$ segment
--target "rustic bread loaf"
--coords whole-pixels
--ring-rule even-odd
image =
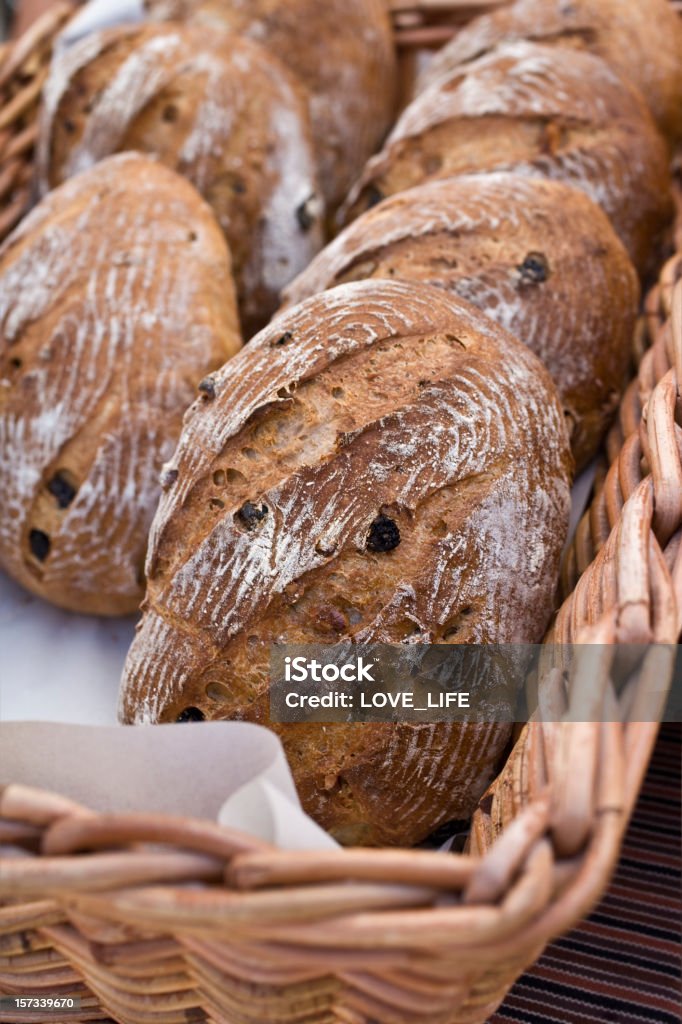
[[[422,89],[444,75],[450,76],[464,63],[480,57],[502,42],[522,39],[587,50],[603,58],[624,79],[640,90],[661,132],[673,143],[682,137],[682,21],[668,0],[560,0],[516,0],[489,15],[476,19],[458,33],[452,41],[439,52],[418,80],[417,90]]]
[[[520,42],[501,46],[424,90],[404,111],[382,152],[371,160],[346,204],[345,219],[349,220],[384,197],[432,179],[493,170],[513,170],[530,176],[544,176],[576,185],[598,203],[610,219],[639,271],[646,269],[657,239],[672,214],[667,150],[640,95],[619,78],[602,59],[585,52]]]
[[[478,310],[441,290],[402,282],[366,281],[334,288],[279,316],[213,378],[213,387],[188,413],[179,446],[166,471],[166,487],[151,531],[145,610],[124,671],[120,713],[126,722],[167,722],[194,718],[268,720],[269,654],[272,642],[490,643],[539,640],[551,611],[559,557],[567,527],[571,462],[562,409],[549,376],[534,355]],[[482,793],[508,737],[506,726],[446,724],[420,726],[382,724],[278,725],[305,807],[343,842],[415,843],[441,822],[469,814]]]
[[[230,244],[245,336],[262,326],[277,307],[280,288],[307,265],[322,243],[323,204],[317,196],[316,171],[304,91],[285,67],[254,42],[207,29],[165,25],[142,25],[115,29],[88,36],[54,64],[45,92],[38,159],[40,183],[44,191],[113,152],[135,150],[151,154],[189,179],[210,204]]]
[[[228,251],[211,211],[189,183],[146,157],[126,154],[107,160],[65,184],[41,201],[0,250],[0,566],[28,588],[56,604],[76,611],[113,615],[135,611],[144,592],[143,567],[148,531],[158,496],[160,468],[174,451],[184,411],[196,393],[197,382],[240,348],[237,312]]]
[[[394,110],[396,87],[396,65],[391,25],[385,0],[239,0],[147,0],[147,6],[153,15],[213,26],[225,26],[262,44],[296,74],[307,90],[323,192],[331,206],[341,202],[366,161],[381,143],[390,125]]]
[[[580,468],[592,457],[618,403],[626,377],[639,296],[637,276],[625,250],[602,211],[584,194],[562,183],[503,173],[439,180],[396,194],[363,214],[326,247],[284,293],[287,304],[294,304],[335,285],[365,278],[393,278],[437,285],[475,304],[532,349],[549,370],[557,386],[570,429],[573,454]]]

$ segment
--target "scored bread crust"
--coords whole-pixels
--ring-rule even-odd
[[[562,183],[502,173],[434,181],[397,194],[362,214],[322,251],[305,271],[284,290],[284,301],[290,306],[326,289],[352,280],[391,278],[437,285],[473,303],[531,348],[549,370],[557,386],[569,423],[573,453],[579,469],[593,456],[619,401],[630,363],[630,345],[638,307],[639,287],[636,272],[604,213],[584,194]]]
[[[189,183],[146,157],[124,153],[71,180],[41,201],[0,250],[0,566],[31,591],[70,610],[111,616],[135,611],[144,593],[143,568],[148,531],[160,489],[159,472],[175,447],[185,409],[195,396],[198,381],[241,348],[228,248],[209,208]]]
[[[640,94],[616,75],[601,58],[578,50],[517,42],[501,45],[483,57],[461,67],[424,90],[404,111],[381,152],[370,160],[343,209],[341,218],[347,222],[382,198],[426,181],[495,170],[506,170],[563,181],[584,191],[605,211],[639,271],[645,272],[672,214],[667,148]]]
[[[468,815],[487,784],[509,735],[505,725],[472,725],[278,725],[268,720],[269,653],[272,642],[494,643],[539,641],[551,612],[558,562],[567,527],[571,461],[561,408],[550,378],[533,354],[476,309],[440,290],[401,282],[372,281],[340,286],[282,314],[214,377],[211,393],[190,408],[150,535],[147,594],[142,618],[125,666],[120,711],[125,722],[173,722],[190,706],[211,719],[248,719],[265,723],[281,735],[305,808],[343,842],[387,843],[416,842],[442,821]],[[399,530],[399,543],[382,552],[368,549],[368,532],[381,514]]]
[[[323,204],[319,193],[305,92],[280,62],[253,41],[203,27],[153,25],[124,26],[94,34],[77,43],[54,62],[44,93],[37,161],[39,182],[42,192],[113,153],[130,149],[151,154],[190,180],[211,206],[230,244],[245,337],[262,326],[277,307],[279,290],[308,263],[322,245]]]
[[[262,44],[294,72],[307,90],[322,189],[331,207],[341,202],[369,157],[381,143],[390,126],[396,98],[396,61],[391,23],[384,0],[230,0],[147,0],[146,7],[157,17],[186,20],[198,24],[225,26]]]
[[[640,90],[661,132],[673,143],[682,138],[682,21],[668,0],[560,0],[516,0],[516,2],[472,21],[438,52],[418,80],[417,92],[445,75],[449,76],[464,63],[476,59],[503,42],[523,39],[587,50],[601,57],[625,80]]]

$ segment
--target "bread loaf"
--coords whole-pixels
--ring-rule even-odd
[[[42,192],[108,155],[125,149],[149,153],[188,178],[208,201],[226,235],[232,254],[245,336],[264,324],[277,306],[280,288],[307,265],[322,243],[323,204],[319,198],[305,94],[284,66],[253,42],[206,29],[164,25],[145,25],[113,29],[84,38],[55,63],[45,90],[38,158],[39,176]]]
[[[672,216],[667,150],[641,97],[615,74],[602,59],[585,52],[521,42],[503,45],[427,88],[406,108],[381,153],[371,159],[347,203],[344,217],[349,220],[382,198],[429,180],[494,170],[508,170],[565,181],[582,189],[604,209],[639,271],[645,271],[658,237]]]
[[[492,643],[540,640],[551,610],[558,562],[567,527],[571,462],[561,406],[549,376],[533,354],[476,309],[441,290],[401,282],[367,281],[334,288],[282,314],[214,377],[211,392],[190,408],[177,451],[167,469],[167,485],[151,530],[145,610],[125,667],[120,710],[126,722],[168,722],[191,718],[246,719],[268,723],[269,653],[272,642]],[[506,726],[446,724],[420,726],[382,724],[278,725],[305,808],[343,842],[414,843],[443,821],[468,815],[485,787],[509,735]]]
[[[503,173],[439,180],[396,194],[363,214],[326,247],[284,293],[289,305],[336,285],[365,278],[393,278],[437,285],[475,304],[532,349],[549,370],[557,386],[570,430],[573,453],[579,468],[592,457],[618,403],[626,377],[639,295],[637,276],[625,250],[602,211],[585,195],[562,183]]]
[[[134,612],[144,592],[143,569],[148,530],[160,490],[158,473],[177,443],[183,412],[195,395],[198,382],[241,347],[228,249],[210,210],[188,182],[147,158],[127,154],[110,159],[61,186],[42,201],[0,248],[0,566],[33,592],[67,609],[109,615]]]
[[[673,143],[682,137],[682,21],[668,0],[519,0],[477,19],[463,29],[435,57],[418,81],[418,91],[445,75],[449,77],[465,63],[488,53],[499,43],[522,39],[587,50],[601,57],[625,80],[641,91],[661,132]]]
[[[394,108],[396,85],[396,66],[391,25],[385,0],[229,0],[147,0],[147,7],[155,16],[184,20],[213,27],[225,26],[262,44],[294,72],[307,90],[323,193],[331,206],[340,203],[367,160],[381,143],[389,127]]]

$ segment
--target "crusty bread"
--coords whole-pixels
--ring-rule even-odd
[[[396,65],[391,25],[385,0],[221,0],[147,0],[147,8],[158,17],[187,20],[212,26],[225,26],[262,44],[294,72],[308,91],[312,124],[319,164],[321,187],[330,206],[340,203],[367,160],[380,144],[389,128],[394,109],[396,86]]]
[[[469,173],[506,170],[561,180],[579,187],[603,208],[641,273],[647,268],[659,235],[669,221],[672,212],[667,149],[640,95],[617,76],[601,58],[578,50],[519,42],[503,45],[427,88],[406,108],[381,153],[371,159],[347,203],[344,218],[349,220],[382,198],[426,181]]]
[[[340,286],[282,314],[214,377],[211,392],[190,408],[151,532],[144,613],[124,673],[120,713],[127,722],[165,722],[196,717],[268,721],[269,649],[274,641],[330,644],[349,637],[355,642],[491,643],[540,640],[551,610],[559,558],[567,527],[571,460],[561,407],[550,377],[533,354],[475,308],[441,290],[402,282],[370,281]],[[342,842],[414,843],[443,821],[469,815],[492,773],[509,733],[503,725],[379,725],[277,725],[305,807]],[[381,516],[392,543],[371,544]]]
[[[618,403],[626,377],[639,295],[638,278],[625,250],[602,211],[586,195],[562,183],[503,173],[438,180],[398,194],[364,213],[327,246],[284,293],[287,304],[295,304],[319,292],[345,282],[367,278],[392,278],[434,284],[472,302],[531,348],[550,371],[557,386],[570,428],[573,453],[579,468],[592,457]]]
[[[319,198],[305,92],[283,65],[254,42],[203,28],[174,25],[143,25],[114,29],[87,37],[54,63],[44,96],[38,162],[42,192],[111,153],[129,149],[151,154],[189,179],[210,204],[230,244],[245,337],[263,325],[277,307],[280,288],[307,265],[322,243],[323,202]]]
[[[673,143],[682,137],[682,22],[669,0],[530,0],[516,0],[489,15],[476,19],[458,33],[452,41],[440,51],[418,80],[418,91],[445,75],[449,76],[464,63],[480,57],[502,42],[522,39],[588,50],[601,57],[627,81],[640,90],[661,132]]]
[[[135,611],[144,592],[143,569],[148,529],[158,497],[160,468],[173,452],[183,416],[200,380],[240,348],[236,304],[228,250],[211,211],[189,183],[146,157],[124,153],[67,182],[43,200],[0,249],[0,565],[29,589],[66,609],[110,615]]]

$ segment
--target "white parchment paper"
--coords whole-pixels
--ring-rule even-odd
[[[55,791],[92,809],[106,813],[134,811],[188,816],[216,821],[288,849],[333,849],[337,844],[302,811],[281,744],[275,735],[264,728],[246,723],[214,723],[128,727],[105,727],[19,722],[0,724],[0,785],[19,784]]]

